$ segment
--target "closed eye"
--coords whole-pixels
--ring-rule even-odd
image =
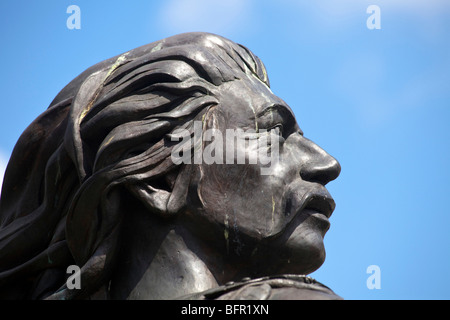
[[[271,131],[277,134],[278,135],[283,136],[284,131],[283,124],[279,123],[280,124],[277,124],[270,128],[269,131]]]
[[[268,130],[266,131],[278,130],[277,134],[286,139],[298,126],[296,126],[296,122],[291,110],[286,106],[278,104],[273,104],[265,107],[257,113],[258,124],[259,128]]]

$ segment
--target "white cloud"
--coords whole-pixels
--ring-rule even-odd
[[[399,80],[395,87],[388,90],[386,86],[395,71],[389,65],[384,56],[368,52],[351,55],[338,69],[334,76],[330,79],[342,96],[347,99],[350,108],[354,108],[362,126],[370,129],[377,128],[396,119],[405,113],[409,113],[421,108],[431,108],[430,99],[447,96],[450,89],[450,58],[431,67],[419,70],[407,79]]]
[[[313,16],[311,20],[315,22],[315,28],[328,30],[331,29],[336,29],[340,31],[345,27],[364,26],[369,15],[366,11],[370,5],[376,5],[380,7],[381,15],[382,29],[384,25],[384,21],[392,23],[404,23],[409,29],[414,29],[426,37],[430,36],[439,37],[447,33],[442,29],[442,24],[446,22],[450,13],[450,1],[446,0],[330,0],[304,1],[284,0],[281,5],[291,4],[298,7],[304,13]]]
[[[253,1],[247,0],[229,0],[225,1],[219,0],[171,0],[165,2],[159,15],[161,25],[167,30],[172,33],[178,33],[194,31],[202,31],[223,34],[238,31],[250,24],[247,23],[250,18],[251,7]]]
[[[390,0],[378,0],[373,2],[379,3],[380,6],[384,6],[391,9],[395,10],[408,11],[414,12],[419,14],[428,13],[432,12],[437,13],[441,12],[442,9],[446,9],[450,8],[450,2],[447,0],[394,0],[396,1]]]
[[[309,2],[299,2],[304,7],[315,7],[326,12],[341,13],[347,13],[357,11],[362,7],[366,8],[370,5],[377,5],[385,9],[406,12],[413,12],[419,14],[424,14],[432,12],[436,13],[440,13],[442,9],[446,9],[450,8],[450,1],[446,0],[361,0],[319,0],[312,4]]]

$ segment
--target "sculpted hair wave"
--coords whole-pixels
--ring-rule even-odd
[[[265,69],[261,61],[246,48],[216,35],[201,33],[191,33],[172,37],[143,46],[102,62],[88,69],[65,87],[45,111],[26,129],[17,142],[6,170],[0,201],[0,299],[70,299],[91,298],[99,289],[108,285],[120,244],[121,221],[127,218],[113,194],[126,190],[153,211],[170,215],[180,211],[179,200],[186,196],[187,184],[175,182],[189,174],[189,165],[174,165],[169,154],[176,143],[171,141],[169,133],[178,128],[186,128],[192,132],[193,121],[202,118],[210,107],[220,103],[213,93],[222,83],[237,79],[241,73],[252,74],[269,85]],[[78,265],[81,269],[81,290],[68,290],[66,269],[69,265]],[[175,189],[163,199],[151,197],[154,184],[163,189],[167,184]]]

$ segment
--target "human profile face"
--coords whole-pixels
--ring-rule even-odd
[[[187,216],[194,221],[202,236],[210,243],[222,248],[227,255],[253,265],[255,274],[264,275],[278,272],[286,273],[307,274],[317,269],[323,262],[325,258],[323,239],[330,226],[329,218],[335,208],[335,203],[325,187],[328,182],[338,177],[340,170],[340,164],[322,149],[304,136],[297,123],[291,109],[256,77],[246,76],[240,79],[222,84],[216,93],[220,104],[207,114],[206,124],[224,133],[228,130],[261,131],[267,130],[270,135],[276,135],[277,148],[269,148],[278,152],[277,160],[269,165],[260,163],[250,164],[228,163],[202,163],[195,165],[195,171],[198,178],[195,183],[195,187],[199,201],[196,208],[188,211]],[[265,146],[260,144],[259,147],[243,151],[249,156]],[[262,165],[266,169],[265,174],[261,174]]]

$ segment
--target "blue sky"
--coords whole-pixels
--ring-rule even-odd
[[[21,133],[44,110],[63,87],[86,68],[98,62],[137,47],[181,32],[196,31],[213,32],[245,45],[261,58],[267,67],[273,91],[291,106],[305,135],[318,144],[340,161],[342,168],[341,176],[327,186],[337,203],[325,241],[328,256],[322,267],[311,275],[346,299],[450,299],[448,287],[450,283],[450,210],[448,204],[450,150],[449,146],[450,132],[450,2],[443,0],[358,0],[274,1],[238,0],[216,1],[206,0],[122,1],[53,0],[45,1],[4,0],[0,4],[0,53],[2,105],[0,110],[0,179],[12,150]],[[69,30],[66,25],[68,7],[74,4],[81,8],[81,29]],[[366,22],[370,15],[366,11],[369,5],[378,5],[381,11],[381,30],[368,30]],[[367,268],[370,264],[379,266],[381,273],[381,289],[367,289]]]

